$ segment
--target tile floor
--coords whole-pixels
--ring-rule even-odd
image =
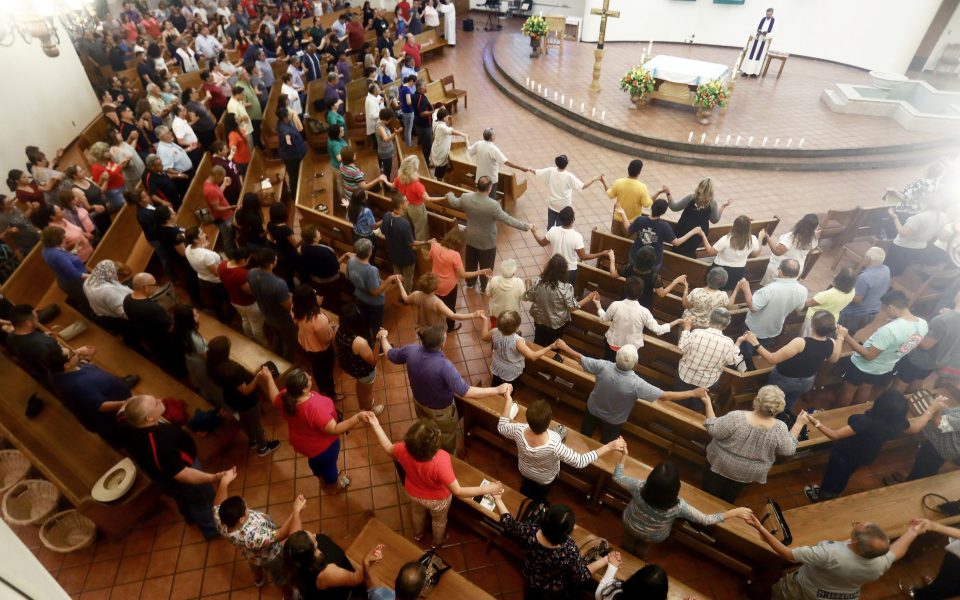
[[[64,556],[44,550],[33,527],[18,529],[18,534],[73,598],[99,599],[278,598],[273,589],[258,590],[240,556],[223,540],[206,543],[194,527],[185,527],[172,505],[168,505],[121,542],[101,540],[85,550]],[[310,500],[304,515],[305,526],[346,542],[370,511],[400,532],[410,535],[409,510],[391,463],[363,429],[345,436],[343,457],[354,484],[341,496],[322,498],[303,457],[296,457],[287,443],[286,426],[270,407],[264,420],[285,444],[273,455],[262,460],[248,452],[243,438],[210,469],[237,465],[241,473],[233,489],[243,494],[251,505],[268,510],[278,521],[287,516],[292,498],[300,492]],[[501,34],[478,32],[458,35],[459,46],[427,62],[434,74],[455,73],[458,87],[470,90],[470,108],[455,115],[455,126],[478,138],[483,127],[496,126],[499,146],[515,161],[537,167],[552,164],[553,155],[563,152],[571,157],[571,170],[586,178],[597,172],[620,177],[630,157],[586,144],[575,137],[538,122],[495,91],[482,72],[481,47],[495,37],[517,36],[518,22],[508,23]],[[901,187],[919,174],[919,169],[830,173],[766,173],[732,170],[705,173],[699,168],[649,162],[642,176],[653,190],[666,183],[676,190],[691,191],[701,176],[714,176],[720,198],[735,199],[723,220],[745,213],[761,218],[777,213],[784,221],[783,231],[804,213],[877,200],[886,187]],[[520,598],[521,577],[513,562],[496,550],[488,551],[480,541],[454,522],[449,546],[442,554],[455,568],[499,598]],[[669,540],[652,551],[650,558],[706,596],[721,599],[744,598],[744,583],[738,576]],[[393,438],[399,438],[412,421],[410,392],[402,368],[386,363],[375,393],[389,405],[383,417]],[[457,336],[451,337],[445,352],[470,382],[489,381],[489,349],[481,345],[472,323],[466,322]],[[499,255],[518,258],[521,276],[534,277],[548,254],[527,234],[502,227]],[[796,473],[773,478],[765,488],[748,489],[743,502],[749,506],[761,502],[766,494],[777,498],[786,508],[803,504],[802,485],[817,478],[818,473]],[[940,557],[934,552],[898,565],[879,582],[866,588],[863,600],[895,597],[898,577],[914,580],[935,570]],[[616,542],[620,533],[619,516],[607,508],[591,514],[574,492],[561,486],[554,497],[575,506],[581,523]],[[470,462],[510,485],[519,483],[514,460],[473,440],[468,445]],[[592,227],[609,227],[610,204],[597,185],[576,200],[578,227],[586,236]],[[894,468],[902,468],[912,457],[887,456],[874,467],[856,475],[851,492],[879,487],[881,476]],[[513,211],[518,217],[542,224],[545,218],[544,190],[534,182]],[[386,313],[392,340],[407,344],[415,339],[412,310],[403,308]],[[800,87],[810,71],[799,61],[790,63],[780,84]],[[665,452],[635,440],[630,443],[645,462],[665,459]],[[352,379],[341,381],[346,413],[357,409]],[[825,259],[807,284],[818,291],[830,278]],[[576,426],[580,417],[564,407],[557,410],[557,419]],[[460,306],[481,308],[483,299],[469,290]],[[696,482],[700,477],[690,465],[681,464],[684,480]],[[617,73],[612,59],[604,66],[607,77]],[[531,399],[528,392],[520,392],[520,401]],[[757,88],[778,84],[756,81]],[[575,55],[568,43],[566,57]],[[772,114],[771,127],[779,120]],[[528,321],[524,332],[533,331]]]

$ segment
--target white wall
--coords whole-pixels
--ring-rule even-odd
[[[0,101],[0,129],[3,133],[3,141],[0,145],[0,181],[4,181],[9,169],[23,169],[26,161],[24,148],[29,145],[39,146],[49,157],[58,149],[70,143],[100,112],[99,103],[76,53],[65,31],[60,30],[60,55],[52,59],[43,53],[37,40],[28,46],[18,37],[12,46],[0,48],[0,70],[7,85]],[[3,184],[2,193],[8,193],[7,187]]]
[[[949,44],[955,44],[960,43],[960,8],[958,8],[951,17],[933,50],[923,70],[932,70],[935,66],[945,47]]]
[[[864,68],[902,73],[908,66],[940,4],[940,0],[776,0],[750,0],[744,5],[718,5],[709,0],[684,1],[676,0],[611,0],[609,9],[621,11],[621,19],[608,19],[607,41],[648,41],[684,42],[693,35],[696,43],[743,47],[751,31],[755,31],[767,7],[775,8],[774,48],[795,54],[831,60]],[[604,0],[586,0],[582,40],[596,42],[599,30],[599,17],[590,15],[590,9],[602,6]]]
[[[4,559],[0,562],[0,576],[18,588],[29,598],[52,600],[69,600],[70,596],[62,589],[52,576],[21,541],[5,522],[0,519],[0,551]],[[18,599],[23,597],[0,582],[0,598]]]

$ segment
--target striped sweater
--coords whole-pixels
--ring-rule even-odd
[[[565,445],[557,432],[548,429],[548,440],[546,444],[536,447],[530,446],[524,436],[524,431],[530,427],[524,423],[512,423],[509,418],[501,416],[498,422],[498,432],[506,438],[514,440],[518,448],[519,470],[524,477],[542,485],[546,485],[552,482],[558,475],[561,461],[579,469],[583,468],[597,460],[598,456],[596,451],[580,454]]]

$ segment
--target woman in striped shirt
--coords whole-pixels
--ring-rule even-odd
[[[632,499],[623,513],[624,536],[621,545],[624,550],[642,559],[652,545],[663,541],[669,536],[674,520],[680,518],[702,525],[713,525],[734,517],[745,518],[753,512],[748,508],[738,507],[719,514],[705,515],[688,504],[678,496],[681,484],[676,466],[669,462],[660,463],[651,472],[646,481],[624,475],[624,469],[627,453],[624,449],[613,475],[613,480],[631,493]]]
[[[511,395],[507,394],[504,401],[504,408],[498,423],[498,432],[505,437],[514,440],[518,447],[519,468],[522,480],[520,492],[531,499],[545,501],[550,488],[558,476],[562,461],[576,468],[581,469],[594,462],[601,456],[614,450],[626,451],[626,445],[622,437],[607,443],[596,450],[583,454],[578,453],[565,445],[559,433],[548,429],[552,416],[552,410],[548,402],[542,399],[538,399],[531,403],[526,413],[527,423],[511,423],[510,414],[513,402]]]

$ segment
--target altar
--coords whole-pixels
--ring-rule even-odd
[[[694,106],[697,86],[715,80],[720,80],[724,85],[729,85],[732,77],[732,72],[730,68],[722,64],[665,55],[657,55],[643,64],[643,68],[652,75],[655,81],[654,93],[648,94],[650,98]]]

